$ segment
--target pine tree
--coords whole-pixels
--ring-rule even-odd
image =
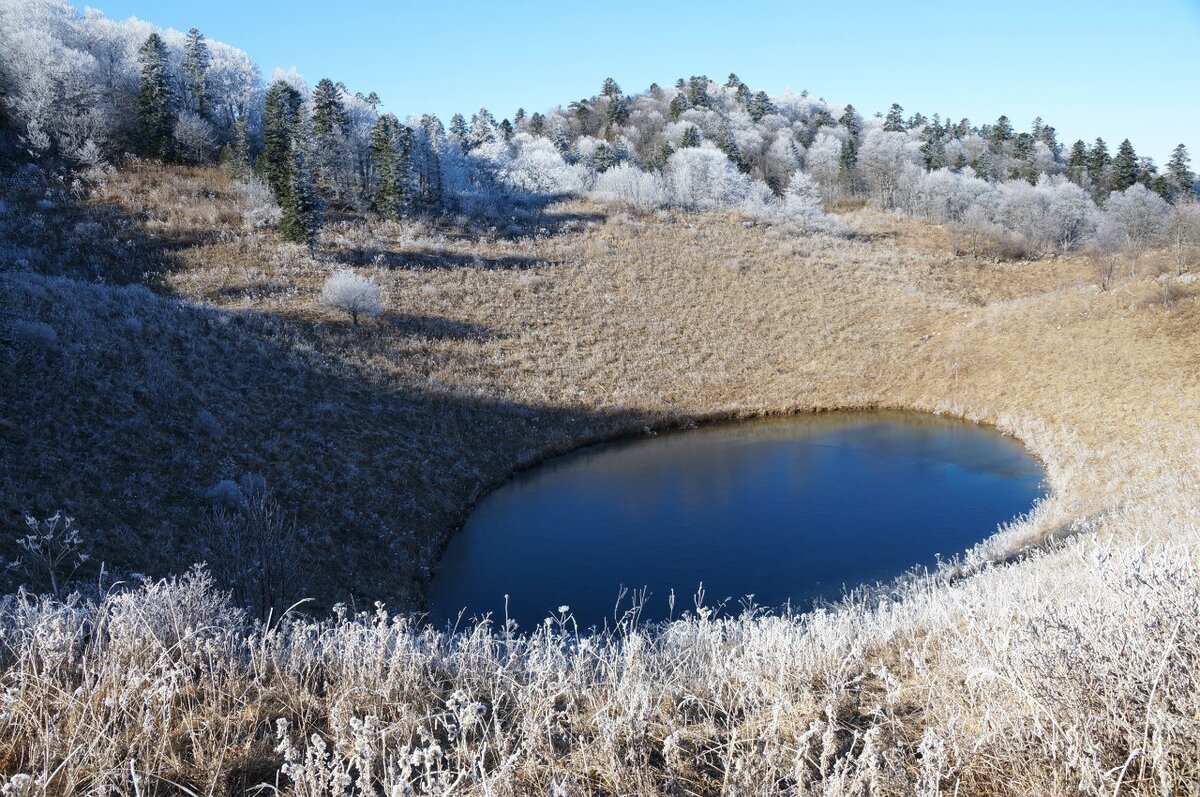
[[[1194,182],[1195,176],[1188,168],[1191,161],[1186,146],[1182,143],[1175,147],[1166,168],[1167,176],[1177,189],[1186,197],[1195,196]]]
[[[515,129],[513,123],[506,118],[500,122],[499,127],[501,133],[505,141],[511,141],[515,133]]]
[[[668,111],[668,115],[671,121],[676,122],[681,118],[682,114],[687,108],[687,101],[684,93],[677,93],[672,99],[669,105]]]
[[[618,126],[626,124],[628,122],[630,115],[629,105],[627,99],[622,95],[618,93],[610,96],[606,111],[606,124]]]
[[[172,137],[175,119],[174,98],[171,88],[165,45],[157,33],[151,33],[139,50],[139,61],[141,69],[141,88],[139,98],[139,113],[145,154],[166,160],[172,155]]]
[[[312,254],[314,250],[316,239],[320,229],[320,208],[319,199],[309,171],[301,142],[293,138],[291,157],[290,180],[284,200],[281,204],[282,211],[278,229],[281,238],[288,241],[306,244]]]
[[[401,216],[407,199],[407,187],[412,145],[410,131],[401,125],[393,114],[383,114],[376,120],[370,135],[370,154],[371,164],[378,176],[379,184],[372,204],[376,211],[388,218],[397,219]]]
[[[701,143],[701,136],[699,128],[693,125],[685,130],[681,140],[680,148],[690,148],[699,147]]]
[[[523,107],[519,107],[516,112],[513,118],[513,123],[515,128],[519,129],[522,124],[527,119],[527,113]]]
[[[1117,153],[1113,160],[1112,186],[1114,190],[1121,191],[1137,183],[1141,172],[1135,151],[1129,139],[1125,139],[1119,146]]]
[[[666,166],[674,150],[669,142],[663,142],[653,153],[649,159],[648,165],[651,170],[661,172]]]
[[[842,171],[847,174],[854,169],[857,162],[858,152],[858,143],[856,139],[852,137],[842,142],[839,157],[839,165]]]
[[[466,121],[464,117],[461,113],[456,113],[451,117],[449,129],[449,137],[451,142],[455,145],[459,147],[461,152],[466,153],[469,147],[469,133]]]
[[[612,98],[614,97],[623,96],[620,87],[613,78],[609,77],[603,81],[601,94],[606,97]]]
[[[709,101],[707,90],[709,79],[705,76],[692,76],[687,83],[688,101],[692,107],[704,108],[709,106]]]
[[[1077,140],[1072,147],[1067,164],[1067,173],[1069,178],[1075,183],[1082,186],[1088,166],[1088,154],[1086,145],[1083,140]]]
[[[194,27],[189,30],[184,47],[183,75],[188,109],[207,119],[211,113],[207,87],[207,73],[210,62],[210,54],[204,35]]]
[[[278,202],[283,205],[292,181],[292,168],[294,163],[293,140],[299,127],[302,97],[296,89],[283,80],[276,80],[269,88],[265,98],[263,122],[263,149],[260,159],[261,168]]]
[[[1001,115],[992,129],[990,138],[993,144],[999,146],[1014,138],[1014,130],[1009,118],[1005,115]]]
[[[839,123],[850,133],[851,137],[856,138],[861,135],[863,122],[862,118],[857,112],[853,105],[847,105],[843,114],[839,119]]]
[[[418,175],[421,200],[426,207],[435,208],[442,204],[443,185],[441,166],[441,156],[444,134],[443,126],[438,116],[426,114],[421,119],[421,124],[414,137],[411,157],[419,162]]]
[[[887,132],[903,132],[905,129],[905,123],[903,117],[903,108],[897,103],[893,103],[890,108],[885,118],[883,126],[883,130]]]
[[[759,91],[751,98],[748,111],[753,121],[758,122],[773,112],[773,108],[769,98],[765,91]]]
[[[250,162],[250,139],[247,113],[243,112],[239,114],[235,126],[235,133],[230,152],[229,167],[236,178],[244,178],[248,174]]]
[[[468,139],[469,149],[475,149],[496,140],[497,123],[491,113],[486,108],[482,108],[472,117]]]
[[[601,143],[596,149],[592,158],[592,167],[597,173],[601,173],[612,167],[616,161],[613,151],[605,143]]]
[[[541,136],[544,134],[545,126],[545,118],[540,112],[535,112],[530,116],[529,127],[530,133],[537,136]]]
[[[1107,146],[1103,139],[1098,136],[1088,154],[1088,171],[1097,191],[1105,191],[1108,183],[1108,175],[1111,159]]]
[[[322,78],[313,90],[311,97],[313,133],[319,148],[334,147],[336,139],[349,126],[349,118],[339,88],[328,78]]]

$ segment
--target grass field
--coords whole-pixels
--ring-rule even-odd
[[[306,794],[395,786],[388,794],[1194,794],[1198,787],[1200,580],[1195,572],[1200,514],[1200,305],[1192,276],[1169,277],[1165,255],[1125,264],[1107,291],[1088,257],[999,263],[955,255],[950,230],[862,208],[843,214],[844,235],[818,235],[716,215],[633,216],[582,202],[551,207],[541,235],[513,239],[463,226],[331,219],[316,257],[246,226],[260,209],[219,172],[140,166],[117,173],[81,206],[64,201],[38,211],[59,236],[22,257],[22,236],[37,236],[9,205],[10,258],[35,262],[0,272],[6,311],[54,330],[26,332],[8,346],[2,420],[4,523],[64,508],[78,519],[109,566],[156,575],[229,554],[204,521],[211,484],[257,473],[301,528],[281,537],[281,555],[302,560],[285,596],[416,609],[439,550],[475,500],[517,468],[593,440],[665,426],[767,414],[875,407],[922,409],[989,423],[1020,438],[1047,467],[1047,501],[937,574],[896,585],[885,599],[858,600],[800,617],[693,618],[667,627],[582,639],[555,625],[521,640],[486,626],[449,636],[379,612],[324,621],[300,618],[257,631],[219,602],[201,575],[88,604],[8,599],[0,610],[0,774],[42,776],[37,792],[226,792],[268,780]],[[386,291],[386,312],[357,326],[316,302],[326,276],[348,266]],[[83,284],[98,273],[141,287]]]

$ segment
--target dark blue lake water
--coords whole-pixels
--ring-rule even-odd
[[[448,547],[430,587],[431,619],[438,622],[487,613],[502,622],[506,612],[526,631],[566,604],[580,627],[612,623],[621,588],[648,590],[643,619],[667,618],[671,589],[675,594],[674,616],[694,608],[693,596],[702,582],[709,605],[729,598],[734,611],[746,595],[762,606],[807,608],[815,598],[838,598],[845,588],[892,578],[917,565],[934,565],[937,555],[953,556],[993,533],[999,524],[1027,511],[1043,493],[1041,467],[1018,442],[975,424],[917,414],[884,412],[823,414],[716,426],[591,447],[547,462],[519,475],[482,499]]]

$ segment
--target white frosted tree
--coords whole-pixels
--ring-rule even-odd
[[[324,284],[320,298],[320,303],[327,308],[343,311],[350,316],[353,325],[357,326],[361,317],[377,317],[383,310],[383,300],[381,288],[371,279],[359,276],[348,270],[342,270],[331,275]]]

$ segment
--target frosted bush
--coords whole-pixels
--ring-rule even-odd
[[[236,182],[233,186],[234,197],[245,228],[250,230],[271,227],[279,223],[281,212],[267,183],[259,178],[252,176],[247,179]]]
[[[746,200],[751,194],[751,179],[739,171],[724,153],[714,148],[700,147],[683,149],[672,154],[667,164],[666,177],[667,190],[670,202],[675,206],[696,210],[710,210],[734,206]]]
[[[599,199],[627,207],[642,212],[648,212],[664,204],[667,196],[662,177],[657,174],[643,171],[637,167],[622,163],[597,176],[591,195]]]
[[[360,316],[377,317],[383,310],[382,292],[379,286],[368,278],[358,276],[347,270],[334,273],[325,283],[319,300],[322,305],[329,308],[341,310],[349,314],[354,325],[358,325]]]

